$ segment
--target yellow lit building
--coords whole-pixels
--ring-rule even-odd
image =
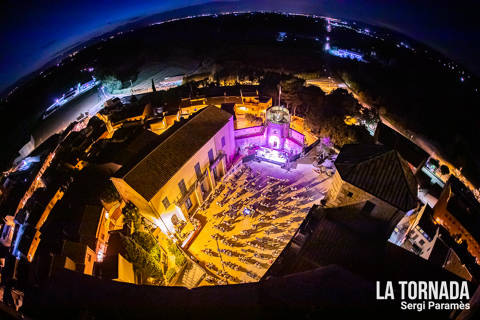
[[[70,262],[68,265],[69,269],[89,275],[93,275],[93,269],[95,261],[95,253],[88,245],[81,243],[69,241],[65,241],[63,247],[62,252],[62,256],[67,258],[69,258],[65,260]],[[75,266],[73,270],[72,261]]]
[[[135,276],[133,265],[128,261],[119,253],[118,254],[107,257],[105,259],[99,266],[98,275],[103,279],[107,279],[115,281],[130,283],[134,284],[138,283]]]
[[[39,230],[42,227],[56,203],[62,198],[64,194],[63,190],[60,187],[55,194],[49,202],[35,226],[36,232],[33,240],[28,251],[27,256],[28,261],[31,262],[33,259],[37,249],[40,242],[40,238],[41,234]]]
[[[109,112],[103,111],[97,114],[96,116],[106,123],[107,131],[111,134],[117,129],[128,123],[134,122],[143,121],[153,113],[153,110],[150,103],[145,105],[131,105],[126,107],[122,107],[122,109],[116,110]]]
[[[40,230],[55,205],[64,195],[62,188],[60,188],[53,194],[45,189],[40,189],[30,198],[25,207],[20,210],[15,217],[15,222],[20,226],[16,238],[13,252],[15,256],[19,257],[24,256],[30,263],[34,259],[38,246],[41,240],[41,234]]]
[[[242,117],[246,114],[250,114],[260,118],[265,119],[266,108],[267,109],[272,106],[272,98],[269,97],[259,96],[258,91],[244,91],[240,90],[240,96],[216,96],[212,97],[191,99],[189,98],[182,99],[179,109],[180,109],[180,117],[186,117],[210,105],[220,107],[226,103],[233,103],[236,116]]]
[[[163,134],[160,142],[146,156],[131,164],[123,166],[111,179],[123,199],[133,202],[143,216],[154,223],[167,235],[175,234],[175,226],[184,221],[188,221],[190,216],[194,211],[205,199],[230,166],[235,153],[234,125],[232,115],[214,106],[209,106],[191,116],[175,130]]]
[[[474,196],[467,187],[454,176],[450,176],[436,204],[433,209],[433,216],[436,222],[442,224],[449,232],[453,237],[458,236],[460,240],[466,241],[469,253],[480,261],[480,247],[479,243],[480,235],[480,206]]]
[[[200,98],[194,99],[186,98],[181,100],[180,107],[180,116],[184,117],[192,114],[206,107],[207,107],[207,99],[205,98]]]
[[[164,116],[161,120],[149,123],[150,130],[155,133],[159,135],[164,133],[167,129],[171,127],[175,122],[180,120],[180,112],[176,113],[178,114],[172,115],[168,115]]]
[[[260,118],[265,119],[266,110],[272,106],[272,97],[263,97],[259,96],[258,91],[241,91],[241,95],[242,103],[235,105],[235,114],[240,117],[246,114],[250,114]]]

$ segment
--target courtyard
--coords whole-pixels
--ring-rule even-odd
[[[195,214],[195,218],[202,222],[203,227],[188,249],[189,253],[198,260],[199,264],[204,267],[208,275],[201,281],[200,286],[209,285],[255,282],[261,278],[282,251],[302,222],[313,204],[319,204],[326,194],[331,181],[330,175],[320,172],[311,164],[298,164],[295,169],[286,170],[277,165],[265,162],[249,161],[225,177]]]

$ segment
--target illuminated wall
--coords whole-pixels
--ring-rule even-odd
[[[403,217],[405,213],[394,207],[386,202],[363,190],[343,180],[337,170],[334,176],[332,183],[330,186],[327,197],[327,207],[339,207],[352,205],[362,203],[366,201],[369,201],[375,205],[369,214],[372,217],[389,223],[392,228],[396,226]]]
[[[138,207],[141,214],[161,228],[163,232],[171,232],[173,226],[172,219],[174,214],[178,220],[188,220],[190,215],[203,201],[206,194],[214,188],[216,182],[213,177],[212,166],[208,154],[212,149],[214,157],[218,162],[215,169],[217,174],[223,176],[230,165],[235,155],[235,143],[233,117],[231,117],[228,123],[223,127],[186,162],[156,193],[149,202],[139,194],[122,179],[113,177],[111,179],[123,199],[131,201]],[[187,190],[187,195],[182,195],[179,184],[183,180]],[[199,181],[194,167],[198,162],[202,175]],[[164,200],[168,199],[169,206],[165,209]],[[182,148],[189,146],[179,146],[179,153]]]
[[[452,196],[452,192],[450,184],[447,184],[442,192],[440,197],[434,208],[433,216],[436,222],[444,226],[452,236],[456,235],[460,235],[461,239],[467,242],[468,248],[469,253],[477,259],[477,261],[480,261],[480,246],[477,240],[473,238],[469,231],[462,225],[460,221],[456,219],[453,213],[449,212],[447,208],[448,202],[451,196]]]
[[[290,127],[290,116],[287,109],[276,106],[267,110],[267,114],[271,110],[280,112],[278,120],[270,112],[270,119],[267,117],[265,125],[245,128],[235,130],[235,134],[236,146],[239,153],[243,154],[247,154],[247,148],[251,146],[260,146],[287,152],[293,155],[301,153],[303,149],[305,139],[304,135]],[[284,115],[281,114],[283,111]]]

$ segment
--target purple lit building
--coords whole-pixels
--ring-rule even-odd
[[[235,130],[235,144],[239,153],[245,155],[251,155],[255,154],[260,159],[282,165],[286,163],[293,157],[301,153],[304,145],[304,135],[295,130],[290,127],[290,113],[284,106],[272,106],[266,110],[266,119],[264,125],[239,129]]]

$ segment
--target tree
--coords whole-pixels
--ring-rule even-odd
[[[152,81],[152,91],[155,92],[156,92],[156,88],[152,77],[151,83]]]
[[[341,115],[343,118],[347,115],[358,115],[362,107],[358,102],[347,90],[343,89],[336,89],[326,96],[325,105],[325,112],[327,113]]]
[[[186,259],[184,255],[180,252],[175,255],[175,263],[178,267],[182,266],[186,263]]]
[[[450,171],[448,167],[449,166],[443,165],[440,166],[440,171],[442,175],[446,175],[450,173]]]
[[[280,82],[282,79],[282,75],[278,73],[274,72],[267,72],[263,77],[260,82],[260,91],[265,94],[274,98],[273,100],[275,101],[275,97],[278,97],[278,91],[277,86]]]
[[[334,116],[323,120],[320,126],[319,135],[322,137],[329,137],[333,142],[336,146],[341,147],[346,144],[359,143],[373,143],[373,138],[364,127],[360,126],[347,126],[344,122],[342,116]]]
[[[136,269],[141,271],[145,277],[152,277],[158,279],[163,279],[163,273],[161,264],[155,259],[143,248],[131,238],[121,235],[122,244],[126,254],[125,258],[133,264]]]
[[[138,208],[132,203],[133,202],[128,201],[123,209],[122,214],[123,212],[124,218],[124,223],[133,225],[134,230],[139,230],[140,228],[141,221]]]
[[[105,89],[108,93],[112,93],[116,90],[120,90],[122,87],[122,82],[111,75],[107,75],[102,81],[102,83]]]
[[[137,231],[132,234],[132,238],[142,247],[148,252],[149,252],[157,246],[157,240],[150,233],[143,231]]]
[[[169,281],[173,278],[176,273],[175,269],[173,268],[169,268],[166,273],[165,275],[165,279],[166,277],[167,281]]]
[[[301,112],[304,117],[309,113],[312,108],[323,106],[325,98],[325,94],[319,87],[313,86],[309,86],[307,87],[303,87],[300,93],[300,98],[302,105],[302,112]]]
[[[175,264],[180,267],[181,266],[186,262],[186,259],[182,251],[178,249],[178,248],[173,242],[169,241],[168,247],[168,251],[175,256]]]
[[[361,107],[358,103],[356,99],[345,90],[341,89],[334,90],[333,92],[325,96],[322,90],[304,88],[303,100],[308,101],[309,107],[306,112],[305,123],[308,128],[322,137],[329,137],[335,145],[340,147],[345,144],[354,143],[368,143],[374,141],[368,133],[366,129],[360,126],[347,126],[344,121],[345,117],[360,114]]]
[[[299,78],[293,77],[293,78],[286,80],[281,81],[280,83],[282,90],[282,94],[281,98],[285,103],[291,107],[292,113],[294,116],[297,107],[301,104],[300,93],[305,85],[305,80]]]
[[[104,202],[109,203],[120,200],[120,195],[110,180],[107,180],[103,189],[100,195],[100,197]]]

